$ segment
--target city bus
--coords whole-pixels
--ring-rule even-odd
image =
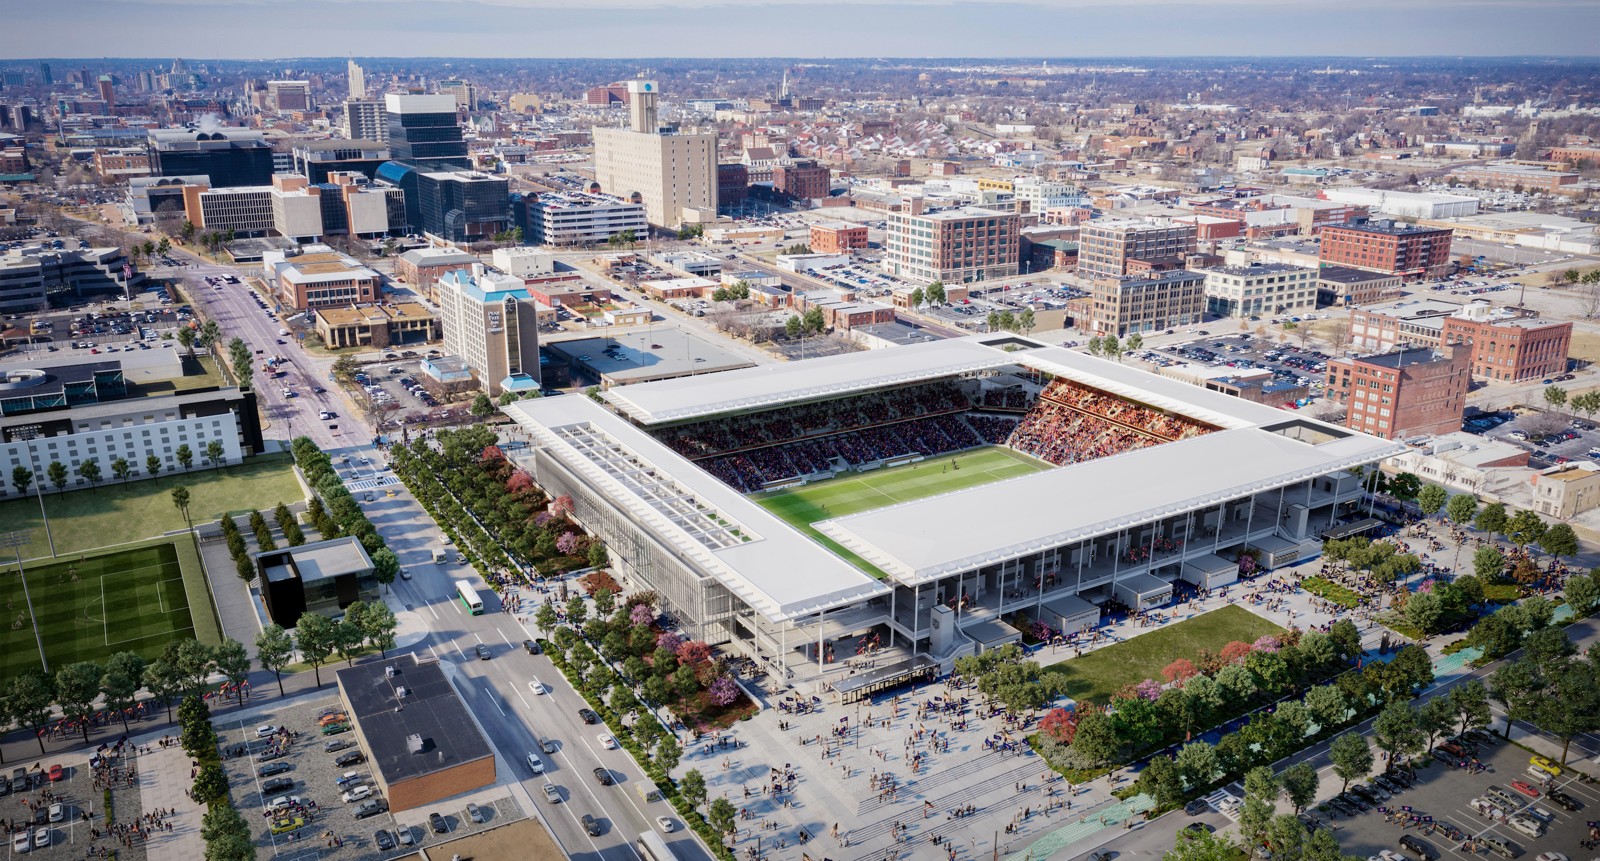
[[[483,602],[474,588],[465,580],[457,580],[455,583],[457,598],[468,612],[473,615],[480,615],[483,611]]]
[[[640,834],[635,844],[635,848],[643,861],[677,861],[678,857],[668,846],[658,833],[651,831],[647,831]]]

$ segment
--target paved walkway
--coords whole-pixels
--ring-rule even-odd
[[[154,861],[191,861],[205,857],[205,848],[201,833],[202,807],[189,798],[187,791],[193,784],[189,777],[190,759],[179,746],[161,748],[153,738],[142,742],[150,745],[149,752],[138,756],[138,777],[143,813],[156,810],[170,810],[174,812],[165,819],[173,825],[172,831],[159,834],[145,844],[148,857]],[[126,815],[119,812],[119,819]]]

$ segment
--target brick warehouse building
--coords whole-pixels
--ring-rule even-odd
[[[1351,311],[1351,346],[1358,350],[1389,350],[1401,345],[1428,347],[1465,345],[1470,353],[1472,374],[1489,381],[1508,383],[1542,379],[1565,373],[1573,326],[1570,321],[1545,320],[1513,307],[1494,307],[1482,300],[1463,304],[1434,299],[1408,299]]]
[[[795,200],[811,200],[829,197],[831,173],[829,169],[811,160],[802,160],[790,165],[778,165],[773,170],[774,190]]]
[[[1338,265],[1398,275],[1407,281],[1442,277],[1449,273],[1452,230],[1445,228],[1427,228],[1404,225],[1391,221],[1375,221],[1362,224],[1330,225],[1322,229],[1319,258],[1324,265]]]
[[[1326,396],[1347,407],[1346,427],[1388,439],[1402,439],[1421,434],[1444,434],[1460,430],[1470,375],[1469,351],[1447,348],[1405,349],[1383,354],[1329,360]]]
[[[351,717],[356,741],[371,763],[373,780],[392,811],[409,810],[496,782],[495,758],[490,744],[435,661],[422,661],[408,654],[338,670],[335,676],[340,700]]]
[[[910,200],[906,211],[891,213],[888,220],[886,249],[882,262],[883,268],[892,274],[924,282],[938,281],[960,283],[1015,275],[1019,272],[1020,220],[1016,213],[977,207],[965,207],[924,213],[924,198],[917,197]]]

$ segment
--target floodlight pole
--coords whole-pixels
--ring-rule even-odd
[[[39,427],[17,429],[17,437],[24,439],[27,443],[29,457],[29,467],[33,472],[33,484],[40,507],[43,522],[52,558],[57,555],[53,540],[53,535],[50,529],[42,490],[44,477],[38,469],[38,463],[34,447],[33,440],[39,435]]]
[[[37,619],[32,606],[21,555],[21,547],[29,543],[31,539],[31,531],[23,530],[0,534],[0,547],[8,547],[14,550],[19,576],[22,583],[26,605],[38,648],[42,668],[47,675],[50,671],[45,654]]]

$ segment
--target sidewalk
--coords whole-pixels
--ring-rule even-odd
[[[191,861],[205,857],[205,848],[201,833],[201,822],[204,810],[188,797],[187,791],[192,784],[187,775],[191,763],[186,753],[178,746],[163,748],[155,744],[156,738],[141,742],[151,745],[149,752],[138,756],[139,770],[138,779],[143,809],[139,814],[159,809],[173,812],[164,818],[173,824],[173,831],[160,833],[144,844],[150,861]],[[119,820],[126,819],[129,814],[118,811]]]

